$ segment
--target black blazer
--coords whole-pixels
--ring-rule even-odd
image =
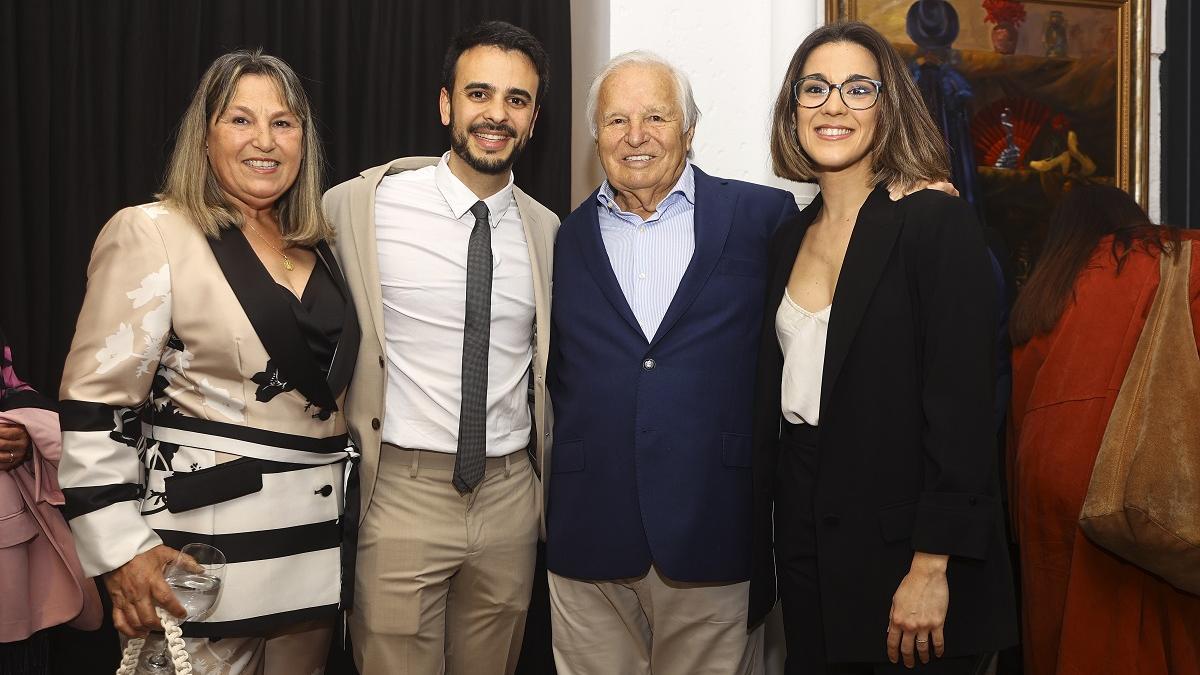
[[[979,226],[966,201],[926,189],[893,203],[884,188],[876,188],[861,208],[835,290],[826,344],[819,429],[819,469],[814,500],[822,620],[828,661],[885,661],[885,629],[893,593],[909,568],[914,550],[951,555],[948,573],[950,602],[945,631],[948,657],[1000,649],[1016,642],[1015,599],[1000,505],[992,403],[996,317],[991,266]],[[821,205],[820,196],[796,219],[780,227],[772,241],[757,377],[754,428],[755,533],[750,623],[761,621],[777,599],[772,541],[772,505],[781,413],[780,392],[783,361],[774,323],[795,256]]]

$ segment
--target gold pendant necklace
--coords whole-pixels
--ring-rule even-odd
[[[282,257],[282,264],[286,271],[290,271],[294,270],[294,264],[287,255],[268,241],[264,236],[260,234],[254,226],[247,221],[246,226],[250,228],[252,232],[272,250]]]

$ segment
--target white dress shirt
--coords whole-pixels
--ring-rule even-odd
[[[689,162],[674,186],[649,218],[643,219],[634,213],[623,211],[616,201],[614,192],[607,180],[603,182],[597,196],[599,226],[608,257],[619,285],[648,342],[653,339],[675,295],[693,256],[695,247],[694,215],[695,207],[695,187],[693,166]]]
[[[375,216],[388,372],[382,441],[402,447],[456,453],[461,401],[461,378],[468,241],[476,220],[469,210],[480,199],[450,171],[447,152],[437,165],[385,176],[376,190]],[[492,288],[490,346],[488,360],[487,429],[486,456],[501,456],[526,448],[532,431],[527,395],[534,317],[533,279],[526,238],[513,194],[512,174],[506,187],[482,201],[489,207],[494,268]]]
[[[781,405],[783,417],[790,423],[817,426],[819,422],[821,393],[825,352],[831,305],[817,312],[810,312],[793,301],[786,289],[776,315],[776,332],[784,358],[781,389]]]

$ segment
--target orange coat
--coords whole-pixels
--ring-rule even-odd
[[[1200,597],[1183,592],[1090,542],[1076,524],[1104,430],[1159,283],[1158,255],[1131,251],[1119,277],[1111,253],[1111,238],[1103,239],[1074,285],[1075,297],[1053,330],[1014,350],[1009,465],[1013,522],[1020,548],[1025,666],[1027,675],[1200,675]],[[1189,294],[1194,331],[1200,337],[1200,242],[1192,248]],[[1184,237],[1200,240],[1200,234],[1185,232]]]

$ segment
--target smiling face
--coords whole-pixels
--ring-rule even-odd
[[[218,184],[230,199],[243,209],[258,210],[269,209],[293,185],[299,172],[303,154],[303,130],[299,119],[287,107],[275,82],[268,77],[260,75],[244,75],[238,82],[228,108],[210,120],[207,137],[208,161]]]
[[[537,113],[535,96],[539,83],[536,67],[523,52],[516,50],[506,51],[496,46],[476,46],[465,51],[458,57],[453,93],[442,89],[439,100],[442,124],[449,127],[453,152],[469,170],[488,175],[507,174],[532,135]],[[459,168],[456,160],[451,169]]]
[[[680,105],[674,79],[668,69],[654,65],[632,64],[618,69],[606,78],[599,91],[597,107],[597,149],[602,166],[622,208],[630,209],[622,193],[640,192],[650,195],[649,199],[639,199],[641,207],[651,212],[674,185],[684,169],[695,129],[684,129],[684,112]]]
[[[879,103],[866,110],[852,110],[845,105],[837,90],[831,90],[824,104],[816,108],[794,107],[798,139],[802,148],[811,159],[818,173],[861,171],[869,173],[879,107]],[[848,42],[836,42],[822,45],[810,53],[801,71],[801,77],[818,76],[830,83],[841,83],[854,77],[881,80],[879,66],[871,53],[860,45]]]

